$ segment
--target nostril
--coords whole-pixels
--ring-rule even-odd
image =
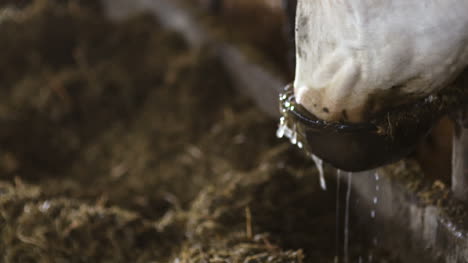
[[[342,121],[344,120],[352,122],[359,122],[364,120],[363,112],[362,110],[364,107],[361,101],[365,100],[366,96],[344,96],[342,92],[337,92],[333,89],[321,88],[315,88],[307,86],[294,86],[295,102],[305,108],[309,112],[318,118],[327,121]]]

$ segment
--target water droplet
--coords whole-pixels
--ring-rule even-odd
[[[317,168],[319,173],[320,180],[320,184],[322,189],[325,190],[327,189],[326,183],[324,175],[323,162],[321,159],[316,156],[312,154],[311,156],[316,165]]]
[[[375,195],[372,200],[373,206],[374,206],[370,213],[371,218],[374,219],[376,218],[377,211],[377,207],[379,200],[378,193],[380,189],[380,182],[379,184],[380,177],[377,170],[374,171],[375,185]],[[378,232],[374,232],[373,237],[373,242],[374,246],[376,246],[378,239]],[[372,258],[371,257],[369,262],[371,262]]]
[[[432,103],[435,99],[436,97],[433,95],[431,95],[425,98],[426,103],[427,102]]]
[[[297,144],[297,133],[295,127],[294,127],[292,131],[291,129],[291,133],[289,137],[291,142],[293,145]]]
[[[282,124],[281,123],[277,130],[276,134],[277,138],[282,138],[284,135],[285,130],[285,126]]]
[[[47,212],[50,207],[51,206],[49,201],[45,201],[39,206],[39,210],[44,213]]]

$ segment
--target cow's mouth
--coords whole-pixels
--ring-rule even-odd
[[[328,122],[319,119],[296,102],[292,86],[288,84],[280,95],[280,108],[282,116],[278,134],[281,138],[284,134],[290,138],[292,143],[296,144],[308,154],[313,154],[339,169],[350,171],[360,171],[372,169],[401,159],[409,155],[415,148],[422,138],[428,134],[433,126],[441,117],[454,111],[466,103],[467,93],[465,89],[451,88],[417,101],[411,104],[403,105],[376,115],[368,122],[362,123]]]

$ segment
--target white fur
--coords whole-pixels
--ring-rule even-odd
[[[369,95],[378,90],[385,90],[397,85],[404,85],[403,92],[425,96],[443,87],[468,65],[468,0],[299,0],[296,19],[297,65],[294,86],[297,101],[318,117],[327,120],[338,120],[342,115],[342,110],[346,109],[351,121],[361,121],[364,107]],[[328,109],[328,113],[323,110],[324,106]]]

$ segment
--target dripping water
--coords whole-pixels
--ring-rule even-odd
[[[336,249],[335,254],[335,258],[334,262],[337,263],[339,262],[340,238],[340,188],[340,184],[342,175],[342,171],[338,169],[337,172],[337,178],[336,185],[337,183],[336,192],[336,207],[335,228],[335,245]]]
[[[344,262],[347,263],[349,262],[349,213],[350,203],[351,189],[352,177],[352,173],[347,173],[347,188],[346,197],[345,212],[344,233]]]
[[[319,175],[320,185],[323,190],[326,190],[327,188],[325,179],[324,174],[323,164],[323,160],[322,160],[316,156],[312,154],[311,156],[316,165],[317,169],[318,169]]]
[[[276,133],[276,135],[278,138],[282,138],[285,136],[290,139],[292,138],[293,133],[296,133],[286,125],[285,117],[281,117],[280,119],[280,123]]]
[[[293,145],[297,145],[298,148],[302,149],[303,147],[303,143],[299,140],[298,139],[298,134],[296,130],[296,126],[294,125],[290,128],[287,123],[285,118],[284,116],[279,119],[281,120],[280,121],[279,126],[276,132],[276,136],[279,138],[283,138],[284,137],[288,138]],[[324,173],[323,165],[323,161],[318,157],[312,154],[309,154],[309,155],[315,163],[316,166],[318,170],[319,174],[320,185],[323,190],[327,189]]]
[[[375,184],[375,195],[373,199],[373,204],[374,208],[371,212],[371,215],[372,219],[375,219],[378,202],[379,201],[378,197],[380,189],[380,183],[379,185],[380,176],[377,170],[374,172]],[[377,233],[376,233],[372,241],[374,246],[377,246],[378,244],[378,240]]]
[[[374,172],[375,184],[375,194],[372,200],[372,203],[373,207],[370,214],[372,219],[375,219],[376,215],[376,210],[378,202],[378,192],[380,191],[379,180],[380,179],[379,175],[377,171]]]
[[[371,204],[372,208],[370,214],[371,220],[375,220],[377,216],[377,208],[379,201],[380,183],[379,185],[380,176],[377,170],[375,171],[374,172],[375,188],[374,197],[372,198],[372,202]],[[374,248],[376,248],[378,244],[378,239],[376,230],[374,230],[374,233],[372,238],[371,243]],[[372,250],[371,250],[368,256],[368,262],[373,262],[373,254]]]

